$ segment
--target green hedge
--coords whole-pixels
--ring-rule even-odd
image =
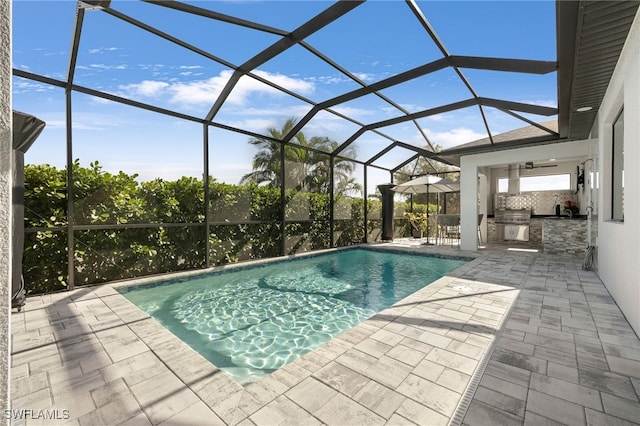
[[[285,254],[328,248],[330,244],[330,195],[285,190],[285,218],[286,242],[282,242],[281,190],[253,184],[233,185],[210,180],[209,236],[206,232],[204,186],[202,180],[191,177],[183,177],[174,181],[159,179],[140,183],[135,175],[106,173],[97,162],[83,168],[77,161],[73,166],[74,186],[74,285],[86,285],[151,274],[205,267],[206,241],[210,244],[210,264],[217,265],[244,260],[275,257]],[[44,165],[26,165],[25,170],[25,248],[23,268],[28,294],[50,292],[66,288],[68,282],[66,170]],[[338,247],[364,242],[364,200],[359,198],[338,197],[335,204],[334,243]],[[368,202],[369,216],[367,222],[369,238],[380,228],[380,200],[370,198]],[[399,220],[396,227],[397,236],[408,236],[412,233],[406,221]],[[396,203],[396,211],[406,209],[405,203]]]

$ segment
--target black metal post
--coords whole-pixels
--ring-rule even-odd
[[[382,195],[382,240],[393,240],[394,220],[394,192],[390,189],[396,186],[393,184],[383,184],[377,186]]]
[[[204,196],[204,220],[205,224],[204,228],[205,236],[205,266],[210,267],[210,230],[209,226],[210,218],[210,200],[209,177],[209,143],[208,124],[203,124],[203,174]]]

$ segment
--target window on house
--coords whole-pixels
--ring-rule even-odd
[[[550,191],[571,190],[571,174],[567,173],[567,174],[544,175],[534,176],[524,176],[520,177],[520,192],[539,191]]]
[[[616,119],[613,124],[612,153],[612,215],[611,219],[617,221],[624,221],[624,110],[622,110]]]
[[[497,192],[500,193],[507,193],[508,191],[508,178],[499,178],[497,182],[498,186],[498,188]]]

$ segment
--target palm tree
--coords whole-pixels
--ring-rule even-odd
[[[274,139],[262,138],[253,138],[249,140],[249,143],[260,148],[254,157],[252,164],[253,171],[245,175],[241,178],[240,183],[243,184],[250,182],[255,182],[259,184],[265,183],[269,186],[274,187],[279,187],[281,182],[281,171],[280,152],[282,145],[279,141],[283,139],[286,134],[288,134],[295,124],[296,120],[290,117],[285,123],[281,130],[274,127],[269,127],[266,132]]]
[[[308,140],[302,132],[298,132],[293,138],[294,144],[284,146],[276,140],[282,140],[296,124],[296,118],[289,118],[280,130],[270,126],[266,132],[274,139],[262,138],[254,138],[249,141],[252,145],[259,146],[260,150],[255,155],[252,163],[253,171],[243,176],[240,183],[254,182],[261,184],[265,183],[273,188],[281,185],[281,173],[280,150],[285,149],[285,182],[288,187],[303,191],[327,193],[329,191],[330,161],[329,153],[336,149],[339,145],[336,141],[332,141],[326,137],[313,137]],[[351,175],[355,169],[354,162],[341,157],[335,157],[333,167],[336,189],[343,193],[347,191],[361,190],[360,186]],[[349,148],[342,153],[346,157],[352,157],[355,153],[354,148]]]

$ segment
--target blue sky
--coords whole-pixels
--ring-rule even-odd
[[[86,12],[74,83],[198,117],[204,117],[231,74],[230,68],[182,48],[97,10]],[[74,156],[85,165],[97,159],[109,171],[138,172],[143,179],[202,175],[202,126],[77,93],[72,97]],[[417,1],[450,54],[544,60],[555,60],[555,2],[549,0],[529,2],[519,1]],[[369,84],[442,57],[403,1],[372,1],[365,3],[304,41]],[[66,78],[76,1],[13,1],[13,67],[61,80]],[[131,0],[112,0],[112,8],[192,44],[237,66],[278,40],[278,36],[186,14]],[[302,118],[312,106],[245,76],[240,82],[214,120],[223,124],[263,134],[268,126],[280,127],[288,117]],[[254,72],[312,101],[319,102],[358,88],[357,84],[298,45],[263,65]],[[47,121],[46,129],[27,154],[27,162],[65,165],[65,123],[64,90],[14,77],[13,107]],[[193,1],[188,3],[290,32],[332,3],[323,1]],[[462,70],[480,96],[556,107],[556,75],[528,76],[477,70]],[[469,92],[450,69],[446,69],[381,92],[411,112],[470,98]],[[255,151],[244,134],[211,129],[211,174],[219,180],[234,183],[251,169],[250,163]],[[419,120],[432,142],[446,148],[487,136],[475,108]],[[335,107],[336,111],[347,114],[364,124],[399,116],[398,111],[372,94]],[[318,114],[303,130],[306,136],[327,136],[341,143],[359,127],[331,114]],[[356,142],[358,159],[366,160],[390,143],[369,131]],[[393,138],[422,147],[426,143],[413,124],[407,123],[382,130]],[[524,125],[506,114],[489,108],[486,115],[494,135]],[[409,153],[398,150],[380,159],[377,165],[393,167]],[[388,174],[373,172],[368,179],[388,181]],[[549,118],[531,116],[537,122]]]

